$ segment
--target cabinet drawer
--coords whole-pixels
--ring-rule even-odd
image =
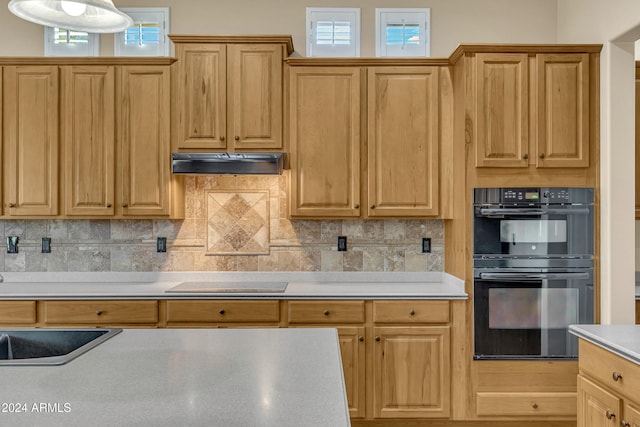
[[[44,301],[43,317],[45,324],[94,324],[98,325],[107,324],[153,324],[158,322],[158,306],[157,301]]]
[[[7,324],[31,324],[36,322],[36,301],[0,301],[0,323]]]
[[[577,397],[575,392],[556,392],[552,393],[544,392],[511,392],[507,393],[501,392],[480,392],[476,394],[477,414],[481,416],[575,416],[577,412]]]
[[[449,301],[444,301],[405,300],[407,301],[373,301],[373,320],[377,323],[448,323],[450,319]]]
[[[580,373],[595,379],[603,385],[615,392],[625,396],[637,399],[640,394],[640,366],[580,338],[579,343],[579,367]]]
[[[364,301],[290,301],[288,304],[288,315],[289,323],[296,324],[309,323],[322,324],[345,323],[363,323],[365,319]]]
[[[239,323],[244,322],[279,322],[280,316],[279,301],[244,301],[210,300],[204,301],[200,300],[198,301],[167,301],[166,316],[167,322],[199,322],[220,323],[235,322]]]

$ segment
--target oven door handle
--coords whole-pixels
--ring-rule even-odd
[[[588,279],[590,276],[588,272],[576,272],[554,273],[480,273],[479,279],[506,280],[548,280],[581,279]]]
[[[568,215],[572,214],[577,215],[587,215],[591,212],[589,208],[571,208],[555,209],[553,208],[549,209],[527,208],[480,208],[480,215],[486,216],[499,215],[541,215],[560,215],[564,214]]]

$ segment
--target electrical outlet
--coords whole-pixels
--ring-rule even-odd
[[[7,239],[7,253],[13,254],[17,254],[19,250],[18,247],[19,236],[9,236],[5,239]]]
[[[158,237],[157,240],[157,252],[159,253],[163,253],[167,251],[167,248],[166,237]]]
[[[347,237],[345,236],[338,236],[338,247],[337,245],[338,251],[347,251]]]
[[[423,238],[422,241],[422,253],[431,253],[431,238]]]
[[[45,237],[43,237],[41,243],[41,253],[51,253],[51,238]]]

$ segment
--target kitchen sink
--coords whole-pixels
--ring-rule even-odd
[[[31,366],[46,365],[62,365],[81,355],[122,331],[118,327],[108,329],[0,329],[0,366],[17,365],[27,365]]]

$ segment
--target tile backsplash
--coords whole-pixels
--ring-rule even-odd
[[[77,272],[222,271],[443,271],[444,259],[444,221],[419,219],[395,220],[287,220],[287,170],[282,176],[247,176],[219,175],[186,177],[186,215],[184,220],[0,220],[0,236],[19,236],[18,254],[10,254],[0,249],[0,264],[4,271],[51,272]],[[157,237],[167,237],[167,253],[156,253]],[[337,252],[337,236],[347,236],[347,252]],[[421,253],[422,237],[431,237],[432,253]],[[51,237],[51,253],[41,253],[42,237]],[[228,200],[232,201],[223,216],[218,210]]]

